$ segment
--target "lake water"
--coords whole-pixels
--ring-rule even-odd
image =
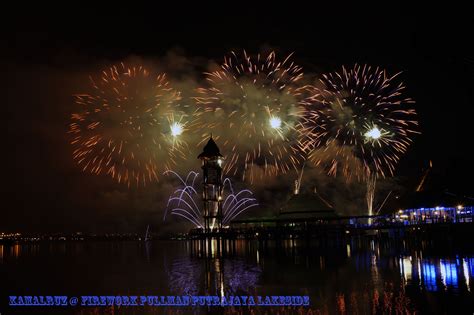
[[[120,242],[49,242],[30,244],[0,245],[0,314],[244,314],[345,314],[474,314],[474,253],[464,250],[435,250],[429,245],[412,248],[403,244],[380,243],[368,240],[353,240],[336,246],[308,246],[303,243],[288,241],[280,244],[237,241],[235,245],[235,253],[230,257],[205,259],[191,254],[190,243],[183,241]],[[8,296],[13,295],[188,295],[306,295],[310,297],[310,307],[199,307],[59,307],[54,309],[42,307],[8,307]]]

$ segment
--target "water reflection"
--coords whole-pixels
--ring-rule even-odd
[[[185,294],[196,295],[203,294],[224,296],[223,295],[254,294],[254,289],[258,283],[262,270],[257,264],[251,264],[242,259],[227,259],[223,258],[203,259],[192,257],[184,257],[172,260],[170,263],[164,263],[169,280],[170,289],[173,294],[181,295]]]
[[[17,294],[37,292],[56,292],[67,295],[92,294],[120,294],[183,295],[187,294],[234,295],[309,295],[312,303],[308,308],[222,309],[219,314],[271,314],[277,311],[281,314],[370,314],[411,313],[422,310],[426,313],[445,313],[474,308],[473,290],[474,260],[472,253],[445,254],[422,248],[410,248],[409,244],[397,246],[390,243],[352,239],[338,245],[306,244],[300,240],[281,242],[253,242],[239,241],[225,246],[233,249],[233,254],[223,257],[204,257],[193,254],[188,242],[108,242],[46,243],[0,245],[0,260],[3,277],[0,286],[0,291],[7,294],[11,291]],[[156,309],[136,310],[136,314],[206,314],[207,310],[172,309],[174,310]],[[130,314],[128,310],[113,309],[114,314]],[[208,250],[216,252],[217,247],[211,243]],[[99,308],[95,313],[104,313],[105,309]],[[87,315],[90,309],[79,312]]]
[[[11,256],[15,257],[16,258],[20,257],[21,253],[21,250],[22,248],[20,244],[15,244],[11,247],[10,251],[11,249]]]
[[[469,273],[471,269],[471,274],[472,276],[473,259],[470,259],[471,263],[470,268],[469,267],[468,259],[463,259],[463,275],[466,282],[467,289],[470,291],[470,278]]]
[[[407,285],[417,285],[429,291],[438,291],[439,288],[446,290],[450,289],[457,290],[462,287],[471,292],[470,282],[470,278],[474,278],[473,269],[474,258],[470,257],[458,257],[454,259],[427,259],[419,257],[409,256],[403,256],[399,258],[400,269],[400,273]]]
[[[409,257],[400,258],[400,267],[401,275],[404,277],[405,281],[411,281],[412,277],[412,267],[413,269],[412,262],[412,258],[411,256]]]
[[[452,262],[441,259],[440,262],[440,267],[441,279],[445,287],[451,287],[458,288],[458,278],[457,274],[456,263],[452,263]]]
[[[424,262],[422,265],[422,279],[423,281],[421,282],[422,286],[423,287],[429,291],[437,291],[438,287],[437,286],[437,278],[436,269],[434,264],[428,262]]]

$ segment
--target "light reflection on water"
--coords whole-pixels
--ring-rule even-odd
[[[429,259],[412,256],[403,256],[399,258],[400,272],[404,280],[407,285],[417,285],[429,291],[436,291],[440,288],[446,290],[450,289],[457,290],[463,287],[468,291],[471,291],[470,280],[473,276],[474,264],[474,257],[458,257],[450,259]]]
[[[219,295],[225,295],[252,294],[253,288],[255,288],[261,275],[261,268],[257,265],[249,264],[241,259],[214,259],[205,262],[188,257],[173,260],[170,264],[165,264],[167,275],[168,273],[170,288],[173,294],[180,295],[186,294],[195,295],[204,293],[199,288],[199,284],[204,283],[204,291]]]
[[[270,242],[265,243],[237,241],[235,245],[235,254],[229,257],[204,259],[191,254],[190,245],[186,242],[77,242],[0,245],[0,268],[5,277],[0,285],[2,295],[21,294],[27,288],[28,294],[49,294],[53,290],[56,294],[75,295],[97,294],[162,295],[204,294],[217,295],[310,295],[311,306],[302,310],[298,308],[278,309],[282,315],[301,311],[301,314],[349,314],[410,313],[422,311],[426,313],[446,313],[458,309],[473,308],[474,254],[439,254],[417,248],[413,250],[373,241],[354,240],[335,246],[307,246],[302,242],[293,240],[280,243]],[[149,308],[145,313],[154,314],[190,314],[189,310]],[[220,313],[227,314],[245,314],[249,312],[227,308]],[[200,314],[208,312],[201,309],[190,313]],[[252,309],[257,314],[263,314],[263,310]],[[81,314],[87,314],[88,310],[77,310]],[[215,244],[211,244],[210,251],[215,250]],[[103,309],[96,310],[98,314],[102,313]],[[118,314],[122,314],[120,310],[113,310]],[[267,308],[267,314],[274,313]]]

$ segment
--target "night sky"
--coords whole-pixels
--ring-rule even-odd
[[[66,133],[74,104],[72,94],[78,92],[87,82],[88,75],[112,64],[132,58],[143,60],[167,60],[166,65],[177,78],[185,76],[190,67],[198,77],[211,61],[221,63],[223,55],[231,50],[245,49],[253,54],[270,48],[282,55],[294,52],[294,60],[304,68],[305,74],[316,75],[338,69],[342,65],[365,63],[386,68],[391,73],[403,71],[402,78],[408,88],[406,94],[415,99],[422,132],[399,165],[397,175],[405,185],[414,185],[431,159],[434,163],[430,181],[430,190],[473,196],[472,180],[474,173],[472,148],[474,103],[474,52],[472,47],[474,24],[468,8],[416,8],[394,5],[387,7],[326,6],[289,3],[285,5],[254,7],[235,2],[227,7],[200,7],[183,4],[173,8],[161,6],[157,1],[152,7],[71,7],[12,9],[2,17],[0,48],[1,52],[4,140],[2,154],[3,165],[2,206],[0,217],[0,230],[17,231],[140,231],[149,222],[162,230],[174,229],[176,222],[165,225],[162,221],[164,197],[171,187],[171,183],[161,182],[155,187],[140,191],[130,191],[108,180],[82,173],[74,166]],[[286,186],[256,187],[261,196],[284,195],[291,185],[291,180]],[[196,155],[192,152],[190,160],[194,161]],[[200,166],[195,160],[195,170]]]

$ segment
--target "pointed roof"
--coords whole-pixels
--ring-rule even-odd
[[[204,146],[203,151],[200,155],[199,153],[198,159],[208,158],[217,157],[223,157],[220,153],[220,151],[217,145],[213,139],[211,134],[211,136],[207,144]]]

